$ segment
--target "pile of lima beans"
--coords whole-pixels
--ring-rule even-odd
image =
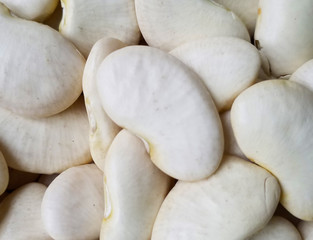
[[[0,0],[0,240],[151,240],[313,240],[313,0],[68,0]]]

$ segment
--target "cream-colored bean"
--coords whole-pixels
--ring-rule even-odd
[[[188,1],[190,0],[180,0],[178,5],[176,0],[159,1],[151,0],[136,0],[135,2],[137,18],[140,29],[145,39],[150,46],[156,47],[166,51],[169,51],[184,43],[202,38],[209,37],[223,36],[228,37],[237,37],[245,40],[250,41],[249,34],[246,27],[238,17],[233,12],[229,11],[214,1],[208,0],[205,1],[201,0]]]
[[[186,240],[193,239],[202,240],[213,239],[217,240],[234,239],[245,239],[261,229],[265,226],[272,216],[278,203],[280,195],[280,188],[276,179],[268,172],[260,167],[239,158],[232,156],[225,156],[219,169],[210,177],[201,181],[191,182],[179,181],[167,196],[162,205],[158,215],[153,229],[152,240]]]
[[[300,5],[298,1],[290,0],[278,0],[274,1],[270,0],[259,0],[259,6],[257,22],[255,32],[255,45],[265,57],[269,64],[269,74],[278,77],[291,74],[299,67],[307,61],[313,58],[313,31],[311,31],[313,16],[312,12],[313,4],[313,0],[302,0]]]
[[[0,0],[0,2],[1,2],[7,6],[14,14],[22,18],[30,20],[40,21],[40,22],[44,20],[50,16],[54,11],[58,3],[58,0],[27,0],[29,1],[21,0]]]
[[[80,240],[91,240],[99,237],[102,218],[104,210],[103,183],[103,176],[101,171],[93,164],[85,165],[74,167],[68,169],[55,178],[53,182],[49,185],[43,198],[42,205],[41,207],[43,223],[49,235],[55,239]]]
[[[0,45],[5,47],[0,48],[0,106],[22,116],[32,117],[30,118],[47,117],[59,113],[73,104],[81,94],[82,90],[82,85],[81,83],[85,61],[81,55],[71,43],[62,37],[62,35],[49,27],[32,21],[29,21],[12,16],[4,5],[0,3]]]
[[[162,172],[152,163],[143,143],[140,139],[126,130],[122,130],[115,138],[108,152],[107,157],[105,162],[104,175],[106,191],[105,192],[105,206],[104,219],[102,223],[101,234],[101,239],[106,240],[126,239],[128,240],[151,239],[152,228],[157,214],[164,199],[173,184],[173,180]]]
[[[122,127],[127,129],[145,140],[149,145],[149,150],[152,161],[163,171],[174,178],[192,181],[206,178],[216,170],[221,160],[224,148],[223,135],[220,119],[213,101],[210,95],[203,85],[200,79],[180,61],[169,54],[154,48],[143,46],[130,46],[116,51],[105,58],[98,70],[98,91],[103,108],[115,123]]]
[[[198,74],[208,89],[212,97],[219,112],[229,110],[234,100],[239,94],[243,90],[251,85],[256,81],[261,64],[260,57],[255,47],[246,41],[240,39],[227,37],[217,37],[215,38],[206,38],[199,40],[186,43],[172,50],[170,54],[176,57]]]
[[[237,98],[232,106],[231,115],[231,121],[236,139],[241,149],[246,156],[271,172],[278,178],[282,189],[281,203],[287,210],[297,217],[304,220],[313,220],[313,176],[312,151],[313,141],[312,137],[313,131],[313,122],[309,119],[313,119],[313,94],[310,90],[295,82],[284,80],[268,80],[254,85],[243,92]]]
[[[77,48],[87,57],[93,45],[100,39],[104,37],[108,37],[120,39],[120,40],[128,45],[138,44],[140,37],[140,33],[136,19],[135,6],[134,0],[91,0],[87,1],[83,0],[61,0],[63,11],[63,17],[59,29],[62,35],[74,43]]]
[[[42,240],[51,239],[44,228],[41,216],[41,207],[42,199],[46,190],[45,186],[39,183],[29,183],[19,188],[12,193],[7,196],[0,204],[0,239],[7,240],[20,240],[27,239]]]
[[[88,131],[89,129],[86,111],[84,105],[83,98],[80,98],[69,108],[61,113],[47,118],[35,119],[23,118],[8,111],[0,108],[0,117],[1,121],[0,128],[0,148],[2,149],[9,167],[22,171],[28,172],[50,174],[61,172],[70,167],[86,163],[91,162],[88,140]]]
[[[99,98],[96,79],[97,71],[104,58],[114,51],[127,46],[117,39],[109,38],[102,38],[95,43],[90,53],[85,66],[83,78],[83,91],[85,100],[85,104],[88,116],[90,129],[89,130],[89,142],[91,154],[94,161],[102,171],[104,168],[104,160],[108,149],[114,138],[120,129],[109,117],[103,109]]]

